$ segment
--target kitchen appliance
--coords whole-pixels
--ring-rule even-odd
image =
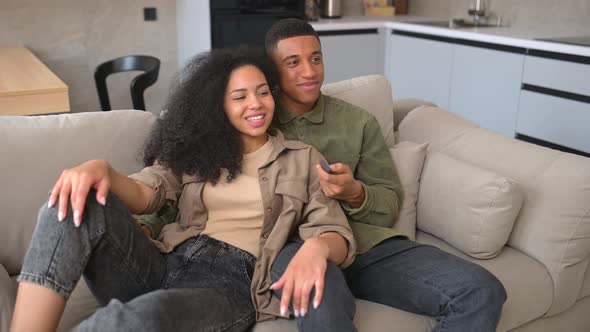
[[[321,16],[324,18],[340,18],[342,15],[342,5],[341,0],[322,0],[322,12]]]
[[[260,47],[264,47],[264,40],[267,30],[277,21],[282,19],[291,17],[305,19],[305,0],[210,0],[211,30],[211,34],[212,48],[217,48],[234,47],[245,44]]]

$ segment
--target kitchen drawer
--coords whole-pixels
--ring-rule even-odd
[[[517,122],[517,133],[523,134],[532,137],[588,153],[590,153],[590,103],[586,103],[529,91],[521,90],[520,101]]]
[[[523,78],[523,83],[586,96],[590,96],[590,64],[586,64],[579,62],[573,62],[528,55],[525,59]]]

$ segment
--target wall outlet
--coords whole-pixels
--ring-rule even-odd
[[[156,21],[157,19],[157,9],[154,7],[145,7],[144,10],[144,21]]]

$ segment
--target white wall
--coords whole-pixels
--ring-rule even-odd
[[[209,0],[177,0],[176,4],[177,14],[178,62],[179,68],[182,68],[191,57],[199,53],[211,50],[210,14]]]

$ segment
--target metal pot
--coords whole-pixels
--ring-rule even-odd
[[[321,16],[324,18],[340,18],[342,15],[342,4],[341,0],[323,0],[322,3],[322,12]]]

